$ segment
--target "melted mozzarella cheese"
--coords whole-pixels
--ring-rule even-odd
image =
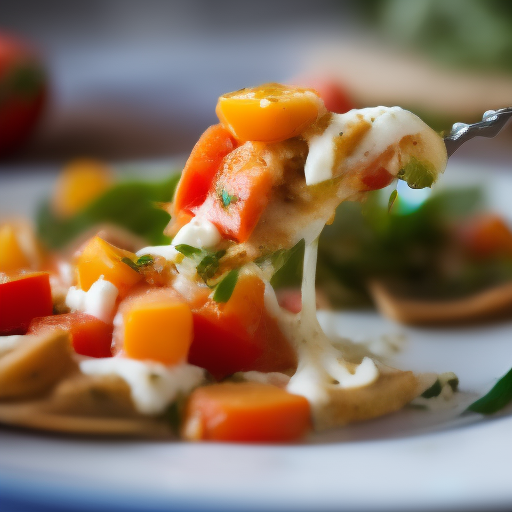
[[[116,286],[105,280],[102,275],[98,280],[91,285],[90,289],[86,292],[74,286],[69,288],[66,298],[66,304],[71,310],[80,311],[93,316],[105,322],[110,322],[115,308],[117,297],[119,292]]]
[[[164,258],[170,261],[175,261],[177,256],[180,254],[172,245],[163,245],[161,246],[149,246],[137,251],[136,255],[139,257],[144,255],[159,256]]]
[[[222,236],[214,224],[198,215],[189,222],[180,229],[173,239],[172,243],[173,247],[180,244],[184,244],[201,249],[206,248],[213,248],[222,240]]]
[[[339,174],[339,170],[334,169],[335,155],[335,138],[348,130],[350,126],[363,120],[372,125],[355,149],[343,162],[343,168],[347,170],[368,164],[380,155],[389,147],[396,144],[404,137],[410,135],[424,134],[427,138],[431,139],[433,134],[442,144],[440,137],[418,117],[412,113],[399,107],[376,107],[348,111],[344,114],[332,114],[331,121],[323,133],[312,136],[308,139],[309,151],[305,165],[306,184],[313,185],[331,179]],[[393,165],[387,170],[395,176],[399,170],[398,165]]]
[[[167,406],[173,402],[181,393],[185,394],[189,393],[204,380],[204,370],[196,366],[185,364],[169,367],[155,362],[141,361],[119,357],[92,359],[84,360],[79,363],[81,372],[88,375],[114,375],[123,379],[130,387],[132,399],[137,410],[143,414],[158,414],[164,412]]]

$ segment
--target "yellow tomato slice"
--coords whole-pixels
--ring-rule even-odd
[[[220,121],[240,141],[278,142],[299,135],[316,120],[320,113],[326,110],[322,101],[314,90],[292,86],[288,86],[275,83],[269,83],[253,88],[247,88],[221,96],[217,102],[216,113]]]

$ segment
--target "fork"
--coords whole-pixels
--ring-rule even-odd
[[[474,124],[456,123],[452,126],[450,134],[444,138],[445,145],[447,149],[448,158],[465,142],[475,137],[483,137],[490,138],[496,136],[501,130],[512,116],[512,107],[508,107],[503,109],[486,111],[482,117],[482,121]]]

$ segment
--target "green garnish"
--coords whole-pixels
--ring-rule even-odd
[[[432,386],[422,393],[421,397],[429,399],[439,396],[446,385],[450,386],[450,387],[454,393],[458,390],[459,380],[457,376],[452,372],[445,372],[447,373],[440,374]]]
[[[426,162],[421,162],[412,156],[411,158],[404,168],[400,170],[397,176],[400,179],[406,182],[411,189],[419,189],[428,188],[432,186],[436,179],[436,173],[434,167],[430,164]]]
[[[226,251],[223,250],[215,252],[208,251],[203,249],[199,249],[189,245],[184,244],[175,245],[175,249],[186,257],[193,259],[196,263],[196,268],[198,275],[202,278],[205,283],[215,275],[219,267],[219,260],[225,255]]]
[[[470,405],[467,410],[470,411],[482,414],[493,414],[499,411],[509,404],[512,400],[512,369],[498,381],[488,393]]]
[[[154,259],[151,255],[144,255],[140,257],[135,261],[134,261],[127,257],[122,258],[121,261],[129,266],[134,270],[138,272],[142,266],[143,267],[144,267],[153,263]]]
[[[426,398],[431,398],[439,396],[442,390],[442,386],[440,381],[441,380],[437,379],[436,380],[432,386],[422,393],[421,397]]]
[[[222,201],[224,207],[228,207],[230,204],[234,204],[238,201],[238,197],[235,195],[231,195],[224,189],[222,189],[220,193],[220,197]]]
[[[102,195],[75,215],[69,218],[63,218],[55,214],[51,207],[50,201],[46,201],[39,209],[36,217],[37,235],[48,249],[56,249],[63,248],[81,233],[96,225],[105,223],[118,225],[133,233],[143,237],[152,245],[160,245],[169,243],[169,238],[162,234],[170,219],[170,215],[162,209],[155,207],[155,203],[172,201],[175,187],[179,179],[179,174],[175,174],[171,178],[164,181],[151,183],[139,181],[124,182],[116,185],[109,189]]]
[[[217,286],[215,292],[212,299],[219,303],[223,303],[227,302],[230,298],[236,285],[238,279],[239,269],[234,269],[229,272]]]
[[[398,193],[396,189],[391,192],[388,202],[388,213],[390,212],[398,196]]]
[[[203,251],[202,250],[186,244],[180,244],[175,246],[175,249],[186,257],[191,258],[196,255],[201,255]]]

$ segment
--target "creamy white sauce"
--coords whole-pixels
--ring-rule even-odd
[[[222,239],[222,237],[215,225],[206,219],[196,215],[192,220],[181,228],[172,240],[172,245],[175,246],[180,244],[184,244],[201,249],[206,248],[214,248]]]
[[[204,380],[204,370],[196,366],[185,364],[170,367],[154,362],[141,361],[120,357],[91,359],[79,362],[81,372],[88,375],[114,375],[123,379],[130,387],[132,399],[136,408],[140,413],[153,415],[164,412],[167,406],[173,402],[181,393],[187,394]]]
[[[26,335],[11,335],[9,336],[0,336],[0,356],[4,355],[9,352],[15,349],[22,344],[28,339]]]
[[[396,145],[404,136],[434,132],[420,118],[410,112],[399,107],[375,107],[348,111],[344,114],[332,114],[331,122],[323,133],[313,136],[308,140],[309,150],[305,165],[305,178],[308,185],[318,184],[355,167],[363,166],[371,162],[380,155],[390,146]],[[342,169],[334,169],[335,155],[335,137],[349,130],[351,125],[360,121],[361,118],[373,125],[364,136],[351,155],[346,158],[342,165]],[[399,170],[398,161],[389,165],[388,171],[395,176]]]
[[[289,316],[286,329],[289,334],[289,338],[295,342],[299,360],[297,370],[290,380],[286,390],[292,393],[301,395],[307,398],[313,409],[327,403],[329,398],[327,390],[335,386],[342,388],[360,387],[371,384],[378,378],[379,372],[373,360],[366,356],[352,374],[348,368],[341,352],[334,347],[319,325],[316,315],[315,279],[318,244],[318,237],[314,242],[306,244],[304,259],[302,290],[302,312],[295,316]]]
[[[114,312],[119,291],[116,286],[108,281],[104,280],[104,276],[100,276],[98,280],[91,285],[90,289],[86,292],[74,286],[70,287],[66,296],[65,304],[73,311],[80,311],[95,317],[107,323],[111,321]]]
[[[289,382],[290,378],[288,375],[278,372],[267,372],[250,371],[246,372],[240,372],[238,375],[244,380],[250,382],[254,382],[273,385],[281,388],[285,388]]]
[[[149,246],[137,251],[136,255],[139,257],[144,255],[159,256],[164,258],[170,261],[175,261],[176,257],[180,254],[172,245],[163,245],[161,246]]]

